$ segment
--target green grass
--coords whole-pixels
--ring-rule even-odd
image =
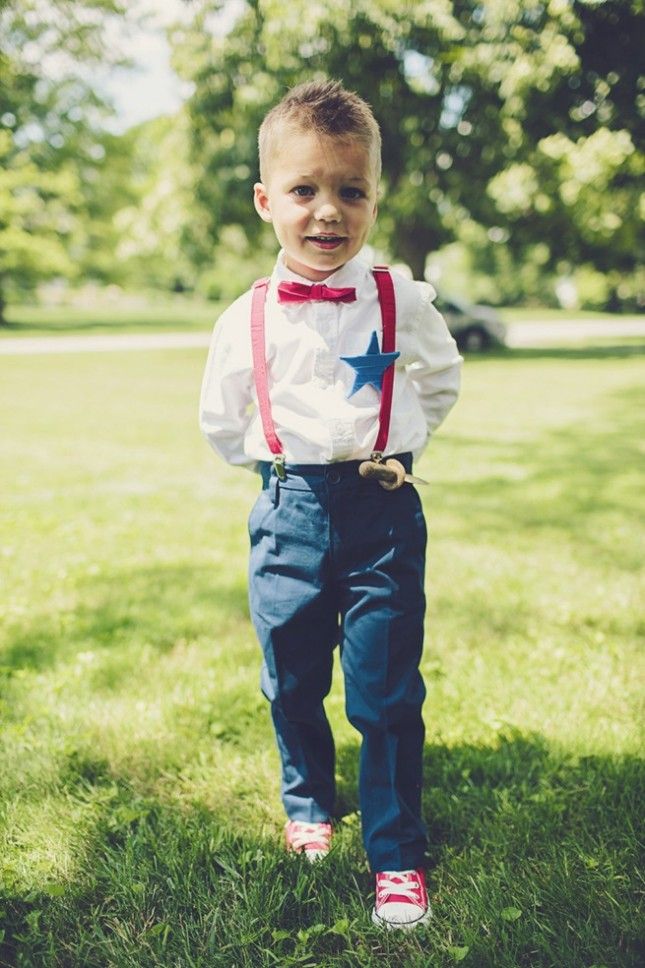
[[[201,300],[187,296],[179,295],[156,298],[137,298],[125,299],[119,307],[104,301],[87,307],[76,306],[10,305],[6,312],[7,325],[0,327],[0,336],[19,336],[70,335],[104,333],[134,333],[209,330],[224,307],[221,303]]]
[[[0,665],[0,965],[42,968],[303,966],[472,966],[478,968],[638,966],[644,959],[637,831],[644,797],[641,733],[642,653],[639,641],[642,485],[640,479],[643,360],[628,346],[620,350],[525,352],[468,361],[462,400],[419,465],[429,526],[425,814],[430,831],[429,882],[435,916],[428,928],[411,937],[384,936],[369,923],[371,883],[360,844],[356,791],[358,737],[345,721],[340,677],[327,704],[338,744],[339,817],[335,853],[317,868],[283,854],[276,754],[266,705],[258,689],[259,657],[246,605],[246,515],[258,487],[253,475],[218,464],[198,435],[195,410],[205,353],[192,351],[0,358],[3,427],[0,524],[3,584]]]

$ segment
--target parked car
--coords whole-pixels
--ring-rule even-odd
[[[505,345],[506,327],[496,310],[489,306],[467,303],[463,301],[438,297],[435,304],[444,317],[451,333],[455,339],[460,350],[467,352],[481,352],[495,345]]]

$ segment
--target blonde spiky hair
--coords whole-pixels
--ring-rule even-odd
[[[353,138],[362,142],[373,153],[376,167],[377,181],[381,171],[381,137],[379,127],[369,105],[358,94],[346,90],[339,81],[329,80],[302,83],[291,89],[280,102],[269,111],[261,125],[258,136],[260,175],[263,182],[268,171],[268,162],[274,152],[281,127],[290,125],[301,130],[311,130],[320,135],[342,138]]]

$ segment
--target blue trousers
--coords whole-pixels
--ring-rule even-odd
[[[359,796],[364,844],[372,871],[409,869],[422,866],[427,840],[421,816],[422,757],[424,729],[421,710],[426,691],[419,670],[423,639],[426,527],[418,494],[410,483],[391,493],[358,475],[358,460],[334,464],[287,466],[287,480],[279,482],[270,463],[261,465],[263,488],[248,518],[251,544],[249,585],[251,615],[263,652],[262,689],[270,704],[282,766],[282,800],[289,819],[322,822],[332,815],[335,797],[334,742],[322,702],[331,688],[333,650],[338,643],[345,682],[346,716],[362,737],[359,771]],[[411,454],[397,455],[410,472]]]

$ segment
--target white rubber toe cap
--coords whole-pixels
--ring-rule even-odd
[[[410,930],[428,922],[432,916],[430,906],[425,910],[413,904],[397,902],[386,902],[380,906],[378,914],[375,907],[372,913],[372,922],[389,930],[393,929]]]

